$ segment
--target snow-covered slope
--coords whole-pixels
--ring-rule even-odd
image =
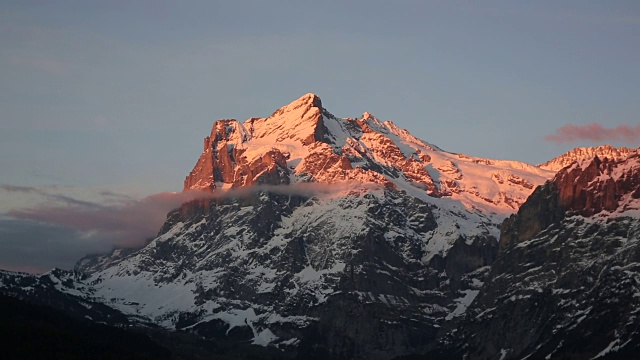
[[[618,160],[626,157],[634,153],[638,153],[638,149],[622,147],[618,148],[608,145],[604,145],[596,147],[581,147],[573,149],[564,154],[557,157],[543,164],[538,165],[539,168],[556,172],[578,161],[589,161],[595,157],[599,157],[601,159],[607,158],[611,160]]]

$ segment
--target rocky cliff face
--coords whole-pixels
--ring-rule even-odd
[[[251,186],[257,184],[287,184],[289,179],[285,156],[277,149],[266,150],[258,156],[249,160],[244,155],[245,150],[241,145],[252,137],[243,126],[235,120],[220,120],[215,123],[210,136],[206,137],[204,141],[204,150],[194,168],[184,181],[184,190],[199,190],[212,191],[216,189],[216,184],[226,184],[233,187]]]
[[[613,212],[620,208],[623,212],[627,205],[640,197],[640,184],[638,174],[638,165],[640,161],[640,154],[634,153],[620,160],[605,158],[601,159],[596,156],[590,163],[580,162],[568,168],[557,176],[555,182],[558,186],[559,200],[560,205],[565,208],[572,214],[577,214],[588,216],[604,212]]]
[[[461,322],[441,340],[442,349],[432,353],[451,358],[482,359],[541,359],[636,358],[639,349],[640,331],[637,313],[640,308],[640,205],[637,194],[640,177],[640,160],[636,153],[616,160],[595,158],[575,164],[562,170],[552,181],[537,189],[517,213],[503,224],[500,238],[501,250],[486,282]]]

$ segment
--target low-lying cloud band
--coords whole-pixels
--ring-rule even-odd
[[[98,193],[105,201],[101,201],[78,199],[66,194],[55,193],[46,189],[8,185],[0,185],[0,191],[23,194],[35,194],[41,197],[44,202],[25,208],[8,210],[6,220],[0,223],[0,231],[11,229],[12,239],[25,239],[29,241],[20,240],[21,246],[11,239],[0,239],[0,247],[5,243],[23,252],[30,249],[32,254],[39,253],[46,248],[49,256],[54,257],[59,253],[61,260],[53,264],[68,263],[68,268],[74,264],[68,262],[69,254],[78,254],[73,249],[83,249],[84,254],[104,252],[114,247],[141,247],[158,232],[170,211],[191,200],[250,196],[256,192],[265,191],[286,195],[315,196],[328,196],[360,187],[371,187],[375,185],[356,183],[324,184],[309,183],[274,186],[267,185],[213,192],[191,191],[176,193],[165,192],[151,195],[141,199],[136,199],[123,195],[112,193]],[[5,263],[0,257],[0,268],[41,268],[42,264],[53,262],[41,260],[48,255],[43,253],[32,259],[24,259],[22,264]],[[59,248],[52,246],[51,241],[59,243]],[[66,239],[63,243],[59,239]]]

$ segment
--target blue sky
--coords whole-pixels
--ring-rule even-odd
[[[576,146],[600,145],[603,141],[578,140],[558,144],[544,139],[568,124],[580,127],[595,123],[608,130],[623,125],[635,126],[640,122],[640,1],[506,1],[502,2],[412,1],[23,1],[1,1],[0,7],[0,185],[33,187],[40,189],[0,193],[0,212],[34,203],[25,194],[76,192],[80,189],[99,189],[140,197],[164,191],[178,191],[201,152],[202,141],[215,119],[265,116],[309,91],[321,96],[324,106],[337,116],[355,117],[367,110],[383,120],[392,120],[418,137],[451,151],[477,156],[541,163]],[[0,217],[15,232],[27,225]],[[632,141],[611,141],[615,146],[640,146]],[[52,229],[39,227],[40,234]]]
[[[308,91],[321,95],[325,106],[337,116],[356,116],[367,110],[382,119],[390,119],[424,139],[450,151],[494,158],[510,158],[532,163],[543,162],[575,146],[596,145],[588,142],[557,145],[543,139],[561,125],[599,123],[606,127],[640,122],[640,45],[640,3],[634,1],[494,2],[363,1],[337,2],[299,1],[240,1],[164,2],[6,1],[0,4],[0,107],[0,184],[103,186],[144,194],[181,189],[182,181],[201,152],[201,142],[215,119],[265,116]]]

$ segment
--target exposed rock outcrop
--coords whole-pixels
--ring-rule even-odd
[[[612,160],[608,158],[601,159],[597,157],[587,164],[583,162],[570,167],[558,174],[555,180],[559,193],[559,204],[572,213],[588,216],[605,211],[609,212],[617,210],[626,195],[634,199],[638,198],[640,194],[639,190],[640,155],[635,153],[620,160]]]
[[[637,317],[640,301],[638,287],[640,280],[640,205],[637,192],[640,179],[640,158],[635,154],[616,160],[595,158],[575,163],[559,172],[552,181],[536,189],[518,212],[503,223],[500,238],[500,252],[483,287],[461,321],[443,332],[439,348],[431,352],[427,358],[466,359],[635,359],[640,349],[640,326]]]

